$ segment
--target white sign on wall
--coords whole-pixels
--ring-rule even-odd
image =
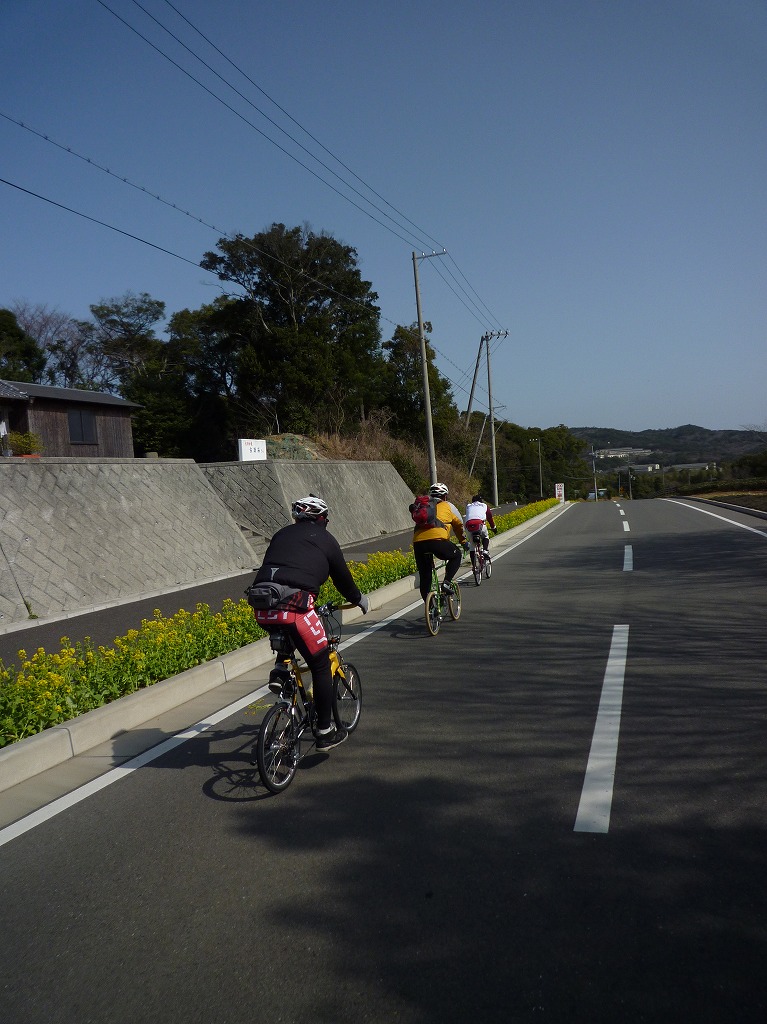
[[[565,494],[564,483],[555,483],[555,497],[560,503],[564,503],[565,499]]]
[[[266,441],[261,439],[238,439],[238,455],[239,461],[253,461],[266,460],[267,456]]]

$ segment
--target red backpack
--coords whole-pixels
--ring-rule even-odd
[[[439,500],[428,495],[423,495],[415,498],[414,502],[410,507],[411,516],[415,524],[421,526],[435,526],[439,524],[436,515],[436,510]]]

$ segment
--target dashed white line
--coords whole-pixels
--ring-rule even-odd
[[[607,833],[609,828],[622,708],[622,700],[629,631],[629,625],[614,625],[611,645],[581,797],[574,827],[575,832]]]
[[[624,552],[624,558],[623,571],[633,571],[633,549],[631,545],[625,545]]]
[[[628,522],[627,521],[623,521],[623,526],[624,532],[630,532],[630,526]]]

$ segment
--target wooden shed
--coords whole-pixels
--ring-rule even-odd
[[[37,434],[42,443],[42,454],[49,457],[134,458],[131,418],[131,411],[140,407],[135,404],[107,393],[12,381],[0,380],[0,435],[0,452],[7,450],[7,434],[13,432]]]

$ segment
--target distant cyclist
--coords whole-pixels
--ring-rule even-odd
[[[443,483],[435,483],[429,489],[429,496],[437,500],[435,511],[436,521],[434,525],[415,525],[413,537],[413,545],[416,567],[419,574],[419,587],[422,598],[425,602],[431,588],[434,555],[446,562],[445,576],[442,586],[443,592],[451,592],[450,584],[459,570],[462,556],[460,548],[449,540],[451,528],[460,543],[467,547],[461,515],[457,508],[448,500],[448,487]]]
[[[368,598],[360,592],[351,575],[337,539],[327,529],[329,507],[321,498],[311,495],[293,502],[291,510],[294,523],[279,530],[272,538],[253,584],[272,583],[293,591],[278,608],[255,611],[256,621],[269,632],[287,632],[311,671],[317,718],[317,748],[327,750],[347,739],[347,731],[331,726],[332,694],[332,678],[327,637],[321,620],[314,608],[314,603],[321,586],[330,577],[338,590],[351,604],[359,606],[365,614],[369,610]]]
[[[465,524],[467,532],[473,535],[479,532],[486,559],[490,562],[489,547],[489,539],[488,526],[496,533],[495,523],[490,509],[481,494],[475,494],[467,505],[466,509]]]

